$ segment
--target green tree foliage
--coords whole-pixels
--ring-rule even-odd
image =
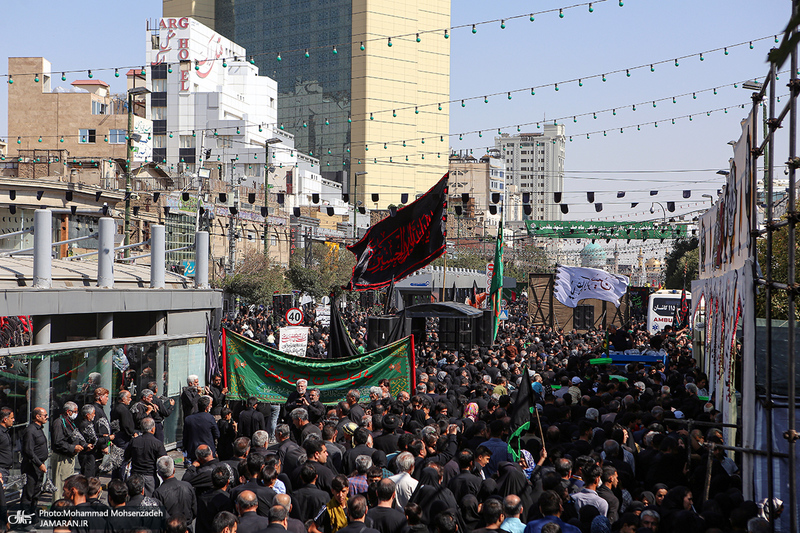
[[[306,259],[305,250],[294,254],[291,259],[289,268],[285,275],[294,289],[304,292],[316,298],[320,298],[329,294],[348,282],[352,274],[352,270],[355,263],[355,256],[343,247],[332,243],[316,243],[312,245],[309,266],[306,266]]]
[[[277,265],[270,264],[260,251],[246,252],[241,262],[237,267],[234,273],[223,279],[221,285],[224,290],[240,297],[242,301],[252,304],[271,305],[274,292],[284,293],[289,290],[290,286],[284,275],[284,270]]]
[[[784,226],[773,232],[772,241],[772,252],[771,257],[767,257],[767,240],[766,236],[760,238],[757,243],[758,259],[762,276],[766,277],[768,261],[772,269],[772,280],[779,283],[789,284],[788,275],[788,252],[789,248],[788,227]],[[788,301],[787,292],[783,290],[772,289],[772,320],[788,320]],[[756,300],[756,317],[766,318],[766,289],[762,286],[759,291]],[[795,247],[795,257],[800,259],[800,248],[796,238]],[[795,269],[796,273],[795,282],[800,278],[800,270],[796,262]],[[795,313],[796,319],[800,319],[800,306],[796,306]]]
[[[698,245],[698,239],[694,238],[688,239],[682,238],[674,241],[672,250],[665,255],[665,289],[683,289],[685,280],[687,290],[691,285],[691,281],[698,278],[698,260],[699,256]]]

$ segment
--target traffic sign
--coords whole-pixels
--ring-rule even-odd
[[[303,311],[299,308],[294,307],[287,310],[285,317],[288,324],[292,326],[296,326],[302,323],[304,318]]]
[[[508,319],[508,312],[506,309],[502,309],[499,314],[498,319],[501,321],[507,321]]]

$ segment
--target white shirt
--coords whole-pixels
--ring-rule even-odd
[[[407,504],[410,498],[417,487],[419,482],[406,472],[388,477],[396,483],[396,498],[400,508],[404,508]]]

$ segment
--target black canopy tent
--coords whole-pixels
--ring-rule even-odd
[[[474,344],[489,344],[487,333],[489,329],[490,318],[487,310],[482,310],[457,302],[429,302],[408,307],[394,315],[368,318],[368,349],[374,349],[399,340],[412,333],[415,338],[415,346],[422,347],[426,339],[426,319],[431,318],[439,318],[438,337],[440,347],[452,350],[470,349]]]

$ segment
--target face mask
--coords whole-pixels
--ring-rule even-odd
[[[71,413],[70,412],[69,418],[72,420],[76,419],[77,415],[77,413],[75,412]]]

